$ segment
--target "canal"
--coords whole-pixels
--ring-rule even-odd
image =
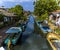
[[[19,44],[15,46],[10,50],[50,50],[50,48],[48,46],[46,41],[48,41],[44,38],[43,38],[38,34],[34,32],[34,18],[31,14],[29,17],[29,18],[26,29],[23,33],[21,40],[22,41],[17,43]]]

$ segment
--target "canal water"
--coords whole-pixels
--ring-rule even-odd
[[[12,48],[15,50],[50,50],[50,49],[47,44],[46,39],[43,38],[38,34],[34,32],[34,18],[31,14],[29,17],[29,18],[26,29],[23,33],[23,35],[21,39],[22,40],[22,44],[20,41],[19,43],[21,44],[19,44]],[[11,48],[11,50],[12,50],[12,49]]]

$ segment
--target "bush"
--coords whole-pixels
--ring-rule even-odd
[[[41,21],[44,20],[48,20],[48,13],[44,13],[46,14],[43,14],[40,16],[35,19]]]
[[[19,26],[21,24],[17,22],[16,25],[17,26]]]
[[[4,25],[5,24],[0,24],[0,28],[2,28]]]
[[[54,31],[56,31],[56,33],[60,35],[60,27],[58,30],[58,28]]]

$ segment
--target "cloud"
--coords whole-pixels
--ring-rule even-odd
[[[3,6],[7,8],[13,7],[14,6],[18,4],[22,5],[25,10],[29,10],[33,11],[34,10],[33,6],[33,2],[36,0],[0,0],[0,7]]]
[[[0,0],[0,5],[3,4],[2,0],[1,2]]]
[[[28,2],[32,2],[36,0],[0,0],[0,5],[4,5],[4,4],[9,2],[12,3],[18,3],[16,4],[21,3]]]
[[[35,0],[33,0],[0,0],[0,2],[31,2]]]

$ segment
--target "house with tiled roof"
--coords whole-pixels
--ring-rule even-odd
[[[5,8],[0,8],[0,14],[3,14],[4,16],[4,22],[8,22],[13,20],[14,22],[17,18],[17,15],[15,13],[9,12],[9,10]]]
[[[7,25],[10,25],[16,23],[18,20],[18,18],[16,14],[11,12],[8,12],[10,11],[6,8],[0,7],[0,15],[1,13],[4,17],[3,16],[3,21],[0,21],[0,26],[5,25],[3,26]]]

